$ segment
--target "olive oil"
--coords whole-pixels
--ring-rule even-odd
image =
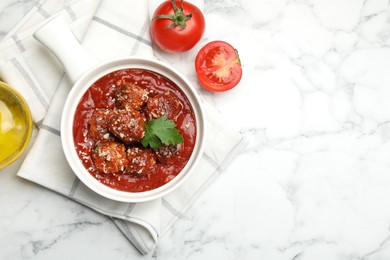
[[[4,83],[0,82],[0,169],[10,164],[20,156],[26,147],[30,138],[32,129],[32,123],[30,111],[24,99],[14,90],[9,86]]]

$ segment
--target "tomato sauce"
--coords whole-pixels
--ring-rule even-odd
[[[85,93],[79,103],[75,113],[73,131],[75,147],[81,161],[90,174],[103,184],[120,191],[138,192],[150,190],[160,187],[177,176],[187,163],[192,153],[195,144],[196,134],[196,123],[194,113],[190,103],[184,93],[180,90],[176,84],[164,76],[155,72],[143,69],[136,69],[135,68],[118,70],[110,73],[97,80]],[[115,96],[114,94],[118,80],[120,80],[130,83],[147,90],[149,97],[170,92],[181,104],[181,110],[173,120],[183,137],[184,142],[178,145],[175,161],[169,164],[157,163],[152,170],[148,170],[147,174],[138,175],[121,172],[119,173],[106,173],[100,170],[95,166],[92,154],[96,148],[96,142],[89,136],[88,127],[88,122],[96,109],[105,108],[115,108]],[[136,146],[141,146],[137,142],[136,144],[126,145],[126,149]]]

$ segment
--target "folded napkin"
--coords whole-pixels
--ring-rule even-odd
[[[115,224],[142,254],[147,254],[153,251],[159,239],[186,210],[192,205],[194,201],[205,189],[228,165],[246,145],[246,139],[221,119],[221,115],[207,103],[203,103],[207,121],[206,146],[201,159],[194,172],[181,187],[161,199],[140,203],[126,203],[109,200],[96,194],[79,181],[68,165],[62,150],[60,139],[60,118],[65,99],[72,85],[63,70],[59,62],[42,46],[31,37],[34,32],[45,19],[58,13],[62,13],[74,33],[88,52],[99,59],[103,60],[132,55],[164,57],[166,62],[170,62],[170,55],[155,54],[149,35],[148,2],[133,0],[103,0],[99,3],[95,0],[71,0],[55,1],[43,0],[38,3],[26,16],[0,43],[0,77],[20,91],[26,99],[32,111],[34,121],[39,128],[39,132],[18,173],[19,176],[41,185],[110,217]],[[186,54],[182,54],[180,71],[193,80],[194,85],[198,88],[191,58],[185,59]],[[153,0],[153,5],[157,4],[157,0]]]

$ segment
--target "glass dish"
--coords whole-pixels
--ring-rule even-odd
[[[0,80],[0,169],[4,168],[12,163],[22,155],[28,145],[31,135],[33,122],[32,124],[31,112],[24,98],[13,88]]]

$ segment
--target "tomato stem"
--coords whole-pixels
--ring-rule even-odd
[[[183,0],[180,0],[180,9],[178,8],[175,0],[172,0],[173,10],[174,8],[174,14],[172,15],[159,15],[155,16],[152,20],[157,19],[169,19],[173,21],[173,23],[167,27],[169,28],[176,27],[176,26],[180,26],[181,29],[185,29],[186,27],[186,21],[192,18],[192,13],[186,15],[184,14],[183,5]]]
[[[178,10],[176,3],[176,1],[174,0],[172,0],[173,7],[175,12],[175,14]],[[182,0],[181,1],[181,11],[183,11],[182,6]]]
[[[241,60],[237,49],[235,49],[235,51],[237,55],[237,60],[240,66],[242,66]]]

